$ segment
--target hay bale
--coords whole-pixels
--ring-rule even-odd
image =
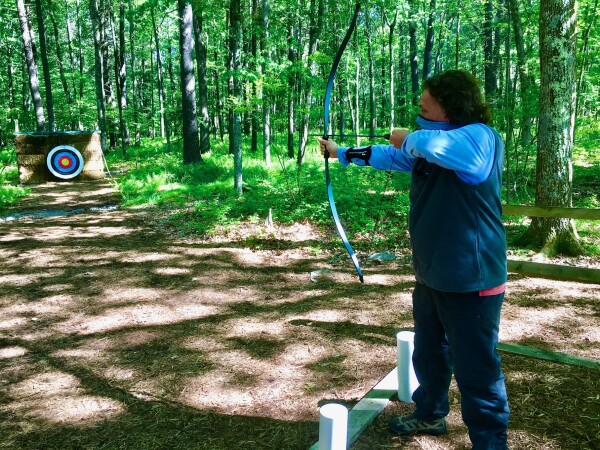
[[[85,131],[86,132],[20,133],[15,134],[15,146],[19,171],[19,178],[21,183],[41,183],[49,181],[74,181],[95,180],[104,178],[104,163],[99,132]],[[75,177],[67,180],[55,176],[48,168],[46,162],[46,157],[51,150],[60,145],[70,145],[80,152],[84,160],[84,166],[82,172]]]

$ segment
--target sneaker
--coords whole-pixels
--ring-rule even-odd
[[[391,419],[388,423],[389,429],[393,432],[399,435],[404,436],[415,434],[425,434],[437,436],[446,433],[446,422],[444,417],[439,418],[426,421],[416,419],[412,414],[411,415],[396,417]]]

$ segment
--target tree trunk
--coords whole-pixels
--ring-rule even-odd
[[[376,121],[375,100],[374,75],[374,60],[372,48],[372,43],[371,22],[367,14],[365,25],[365,31],[367,38],[367,59],[368,67],[369,89],[369,136],[375,136]]]
[[[112,7],[112,2],[108,0],[101,0],[99,5],[100,9],[100,27],[103,43],[101,49],[103,61],[103,74],[104,94],[107,107],[110,107],[110,111],[116,111],[117,107],[115,89],[111,75],[111,59],[109,55],[110,43],[115,41],[113,24],[114,22]],[[119,126],[118,122],[118,118],[116,114],[107,114],[108,124],[108,136],[110,144],[110,148],[115,148],[117,145],[117,140],[118,136],[117,131]],[[118,61],[114,61],[115,66]]]
[[[589,72],[589,68],[591,57],[589,48],[590,36],[591,31],[595,29],[597,19],[599,10],[598,9],[599,1],[595,0],[594,5],[589,4],[584,22],[587,25],[584,30],[582,39],[581,50],[578,52],[581,60],[577,84],[577,99],[576,114],[580,115],[584,107],[585,102],[581,103],[579,97],[583,97],[584,89],[584,75]]]
[[[7,67],[8,92],[9,100],[9,106],[11,111],[9,117],[13,119],[14,125],[14,131],[18,133],[18,115],[16,112],[16,99],[14,83],[14,68],[11,57],[12,53],[11,47],[9,45],[6,50],[7,52],[7,58],[8,62]]]
[[[263,154],[266,165],[270,165],[271,161],[271,133],[270,100],[268,93],[265,91],[263,82],[261,89],[262,109],[263,146]],[[262,28],[261,49],[263,60],[261,68],[262,74],[265,77],[267,73],[267,63],[270,59],[269,24],[269,5],[268,0],[262,0],[261,7]]]
[[[241,23],[241,7],[240,0],[230,0],[230,10],[229,50],[231,65],[230,84],[232,88],[231,92],[234,103],[238,103],[242,96],[241,82],[239,73],[241,57],[242,32]],[[232,119],[230,139],[232,143],[232,149],[234,164],[234,189],[240,196],[243,191],[242,162],[241,127],[241,117],[236,104],[231,107],[231,112],[230,116]]]
[[[124,37],[121,33],[124,35],[124,13],[122,0],[119,4],[120,27],[119,25],[119,44],[117,44],[117,39],[115,29],[115,25],[114,14],[111,14],[111,19],[110,28],[113,47],[114,62],[114,71],[116,83],[116,104],[118,112],[118,127],[121,140],[122,154],[126,155],[126,124],[124,123],[123,110],[126,106],[126,100],[124,99],[125,89],[125,77],[126,71],[123,58],[124,52]]]
[[[194,74],[194,61],[193,57],[194,49],[193,22],[193,15],[191,3],[187,0],[178,0],[180,34],[179,41],[180,57],[182,106],[183,124],[183,160],[184,164],[188,164],[202,162],[198,132],[198,127],[196,105],[196,96],[195,92],[196,86]]]
[[[493,46],[494,40],[493,7],[492,0],[486,0],[483,27],[484,53],[484,90],[486,99],[490,101],[495,98],[497,89],[497,82],[495,62]]]
[[[220,141],[223,142],[224,140],[224,129],[223,106],[223,102],[221,94],[219,73],[217,69],[218,53],[217,49],[215,47],[214,53],[214,57],[215,67],[213,70],[213,75],[215,87],[215,95],[216,114],[215,116],[216,120],[215,127],[215,131],[218,127]]]
[[[101,133],[101,146],[103,153],[108,153],[106,121],[106,105],[104,93],[104,84],[103,79],[104,65],[103,54],[100,48],[105,44],[101,30],[98,4],[96,0],[90,0],[89,6],[90,10],[90,16],[92,24],[94,40],[95,70],[95,87],[98,122],[98,127]]]
[[[120,0],[119,5],[119,50],[118,54],[119,60],[118,81],[119,91],[119,111],[122,146],[123,146],[123,156],[126,152],[126,147],[130,142],[129,127],[128,129],[127,121],[124,117],[124,112],[127,108],[127,78],[125,56],[125,8],[124,1]]]
[[[35,61],[26,9],[23,0],[16,0],[17,9],[21,28],[24,53],[28,74],[29,89],[35,112],[37,131],[44,131],[45,127],[45,122],[44,111],[39,86],[39,81],[37,65]]]
[[[409,20],[409,51],[411,82],[411,92],[412,96],[411,101],[414,106],[418,105],[420,88],[419,84],[418,61],[418,50],[416,32],[416,19],[412,16]],[[414,0],[409,2],[410,8],[410,14],[412,15],[417,13],[417,9],[414,4]]]
[[[78,58],[79,64],[79,78],[78,101],[78,111],[79,115],[78,122],[78,126],[80,130],[83,130],[83,124],[81,121],[81,108],[83,104],[84,82],[84,58],[82,40],[81,26],[80,9],[80,5],[79,0],[76,0],[76,29],[77,41],[79,44]]]
[[[540,11],[540,112],[538,138],[536,206],[557,206],[568,207],[572,206],[572,159],[573,131],[575,115],[576,77],[576,0],[541,0]],[[542,252],[550,254],[559,253],[573,255],[580,254],[582,250],[572,219],[542,218],[533,218],[529,231],[534,243],[542,246]]]
[[[70,121],[70,127],[75,129],[74,117],[72,105],[72,99],[69,84],[65,72],[63,61],[63,54],[61,44],[60,46],[59,30],[57,21],[55,17],[54,8],[50,0],[47,0],[48,4],[48,14],[52,24],[56,51],[56,60],[58,67],[61,82],[65,96],[65,100],[69,110]]]
[[[461,4],[460,0],[458,0],[457,9],[456,25],[455,34],[455,63],[454,68],[457,69],[459,68],[460,46],[461,17],[460,13],[461,9]]]
[[[151,8],[151,15],[155,45],[156,59],[156,67],[159,105],[160,123],[160,134],[161,138],[165,138],[166,134],[165,127],[165,116],[164,101],[165,97],[164,84],[162,73],[162,62],[158,32],[158,26],[157,26],[155,13],[153,8]],[[168,145],[170,142],[168,136],[167,138]]]
[[[389,127],[391,131],[395,126],[395,110],[396,106],[395,99],[396,96],[395,91],[395,64],[393,48],[395,27],[396,27],[398,15],[397,9],[394,13],[394,18],[389,26],[388,43],[388,62],[389,84],[390,112],[389,110],[390,122]]]
[[[197,66],[198,76],[199,96],[200,118],[199,124],[200,136],[200,148],[202,154],[210,152],[211,148],[210,137],[210,119],[208,105],[207,68],[207,54],[208,36],[203,33],[203,16],[202,8],[198,7],[194,12],[194,24]]]
[[[298,36],[298,22],[292,14],[289,27],[288,52],[288,58],[291,69],[288,73],[287,106],[287,122],[288,126],[287,139],[288,158],[294,158],[294,131],[295,127],[294,120],[295,101],[296,81],[297,77],[294,67],[298,58],[296,44]]]
[[[432,75],[432,60],[434,40],[434,23],[435,15],[439,13],[436,10],[436,0],[431,0],[430,5],[428,21],[425,42],[424,54],[423,63],[423,71],[422,75],[423,79],[426,79]]]
[[[47,112],[48,112],[49,131],[53,132],[56,131],[56,126],[52,91],[52,87],[48,57],[47,53],[46,36],[41,0],[35,0],[36,13],[38,26],[38,30],[40,42],[40,51],[44,76],[45,92]]]
[[[305,111],[302,118],[301,133],[301,137],[299,149],[297,157],[297,166],[300,168],[304,160],[310,120],[310,112],[313,101],[313,90],[311,80],[318,78],[318,67],[314,60],[310,64],[310,77],[303,83]],[[315,0],[311,0],[310,5],[309,33],[308,54],[309,60],[316,53],[320,32],[323,23],[322,19],[324,15],[324,0],[318,0],[318,4],[315,4]]]
[[[258,106],[257,102],[259,95],[259,80],[260,65],[258,59],[258,41],[260,37],[261,20],[261,16],[258,4],[258,0],[252,0],[251,4],[252,12],[252,29],[250,43],[252,57],[251,64],[251,70],[257,74],[256,79],[252,82],[250,95],[252,99],[252,104]],[[251,123],[251,152],[255,154],[258,150],[258,134],[260,118],[260,112],[258,107],[250,107]]]
[[[535,81],[532,75],[528,74],[527,69],[527,58],[523,36],[524,35],[522,27],[520,14],[517,0],[508,0],[509,4],[509,8],[515,41],[515,45],[517,54],[517,70],[519,75],[521,104],[520,133],[521,137],[521,144],[524,146],[529,145],[533,139],[531,130],[532,128],[532,119],[533,113],[531,112],[529,92]]]
[[[176,86],[173,65],[175,50],[171,40],[169,39],[168,49],[169,47],[168,58],[168,65],[167,63],[169,78],[168,90],[166,88],[166,94],[168,91],[168,98],[169,100],[167,104],[171,106],[170,110],[165,111],[166,119],[166,131],[169,135],[173,136],[174,133],[172,116],[169,111],[177,110],[181,107],[178,103],[178,97],[176,93]],[[193,26],[193,17],[192,20],[192,39],[194,39]]]
[[[139,82],[137,73],[135,69],[136,65],[135,50],[135,36],[133,0],[129,0],[128,5],[129,37],[129,41],[131,65],[131,69],[130,71],[132,79],[132,95],[131,95],[133,111],[134,133],[134,145],[138,148],[141,144],[140,128],[139,119],[139,104],[138,100]]]

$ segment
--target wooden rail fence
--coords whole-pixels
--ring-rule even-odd
[[[596,283],[600,284],[600,270],[564,265],[540,263],[508,259],[508,270],[512,272],[520,273],[524,275],[583,282]],[[566,218],[582,220],[600,220],[600,209],[553,207],[525,206],[521,205],[503,205],[503,215],[508,216],[550,217],[559,218]]]

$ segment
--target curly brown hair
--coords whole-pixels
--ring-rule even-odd
[[[486,124],[490,122],[492,118],[490,105],[484,101],[478,80],[468,72],[463,70],[448,70],[434,75],[423,82],[423,89],[428,91],[441,105],[447,117],[451,123],[462,126],[474,123],[482,123]]]

